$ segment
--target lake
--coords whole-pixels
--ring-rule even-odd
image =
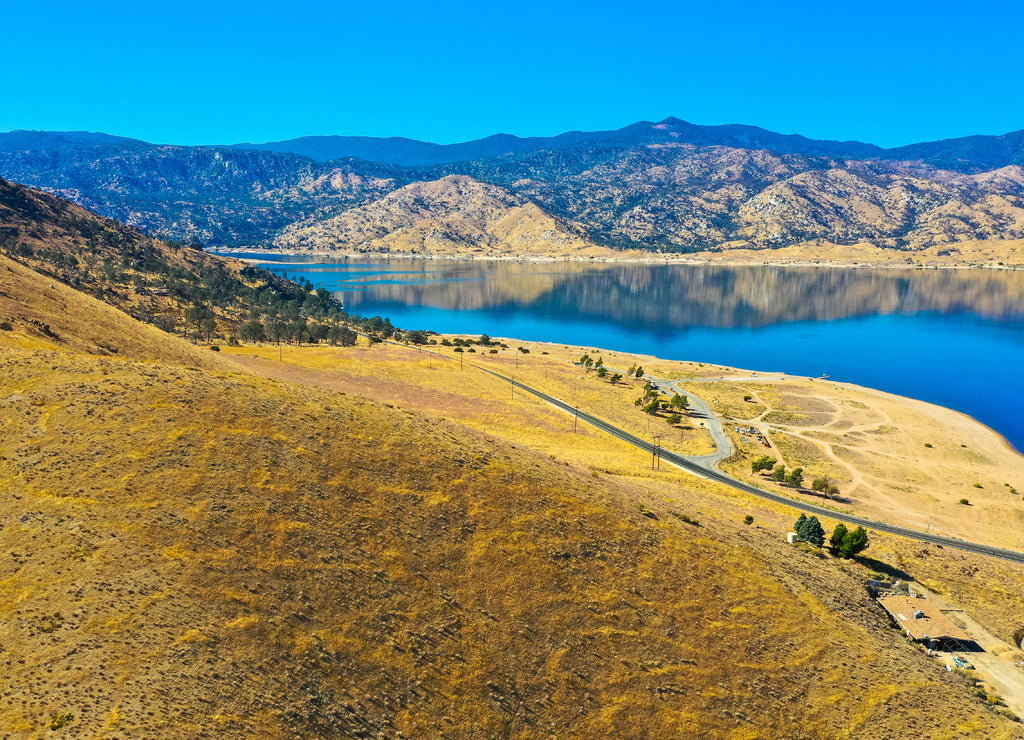
[[[829,377],[947,406],[970,415],[1004,435],[1019,450],[1024,450],[1024,271],[684,265],[650,264],[537,263],[408,259],[342,259],[336,260],[281,255],[261,264],[277,273],[305,279],[343,299],[348,313],[386,316],[399,328],[533,340],[655,355],[667,359],[699,361],[753,370]],[[266,261],[267,254],[232,254]]]

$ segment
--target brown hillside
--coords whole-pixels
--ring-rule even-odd
[[[279,248],[316,251],[391,252],[430,254],[487,256],[505,254],[561,256],[568,254],[605,254],[611,252],[588,244],[576,233],[565,228],[534,204],[499,187],[486,184],[465,176],[449,176],[438,180],[408,185],[373,202],[324,221],[294,225],[274,241]]]
[[[0,333],[0,585],[0,725],[8,738],[60,737],[320,737],[455,738],[892,737],[910,730],[924,737],[1013,738],[1019,726],[995,715],[888,627],[853,574],[788,547],[775,535],[755,528],[693,525],[662,506],[653,519],[641,515],[619,482],[584,474],[528,449],[528,438],[514,447],[457,424],[339,392],[313,389],[195,364],[185,344],[169,338],[165,363],[87,354],[19,324]],[[0,268],[0,288],[22,312],[73,334],[51,311],[49,299],[90,313],[109,309],[56,284],[53,300],[14,287],[27,276]],[[103,318],[81,345],[128,343],[124,327]],[[131,341],[141,355],[147,354],[148,328]]]

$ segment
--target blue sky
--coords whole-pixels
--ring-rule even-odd
[[[524,136],[613,128],[672,115],[700,124],[745,123],[816,138],[855,139],[887,146],[980,133],[995,134],[1024,128],[1024,55],[1020,55],[1024,4],[1001,2],[701,2],[441,2],[216,2],[67,2],[7,3],[3,11],[5,66],[0,94],[0,131],[19,129],[102,131],[156,142],[181,144],[259,142],[321,134],[403,136],[448,144],[502,132]]]

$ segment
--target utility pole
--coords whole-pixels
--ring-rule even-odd
[[[578,418],[579,411],[578,406],[575,407],[574,422],[574,434],[578,433],[577,432]]]
[[[657,460],[657,469],[660,470],[660,439],[663,437],[660,435],[656,435],[652,438],[655,440],[655,445],[652,451],[652,470],[656,469],[655,468],[655,460]]]

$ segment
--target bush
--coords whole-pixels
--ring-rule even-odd
[[[745,525],[749,525],[753,524],[754,518],[752,515],[746,515],[743,520]]]
[[[970,505],[969,499],[965,498],[961,498],[958,503],[962,505]]]
[[[750,395],[744,395],[743,399],[745,402],[749,402],[752,401],[752,396]]]
[[[74,718],[71,713],[60,713],[51,715],[49,722],[49,728],[52,730],[56,730],[60,729],[71,722]]]
[[[9,321],[0,322],[0,330],[7,331],[13,331],[13,326]]]
[[[221,348],[217,345],[212,345],[208,348],[212,351],[219,352]]]

